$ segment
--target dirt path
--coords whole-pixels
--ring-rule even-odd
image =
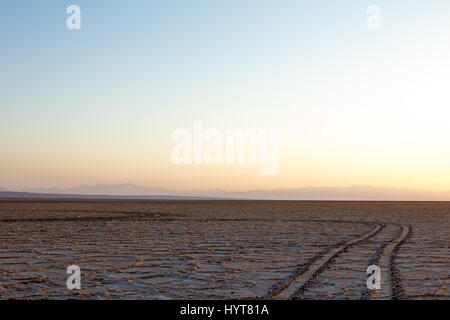
[[[265,297],[271,299],[309,299],[326,298],[349,299],[395,299],[406,298],[401,285],[399,277],[395,271],[394,256],[397,249],[409,235],[410,227],[402,225],[374,223],[374,227],[369,231],[346,242],[335,246],[310,261],[306,266],[299,270],[287,281]],[[366,286],[367,275],[366,271],[368,266],[373,264],[379,266],[381,270],[381,289],[369,291]]]
[[[396,250],[401,244],[408,236],[410,232],[410,227],[402,225],[398,227],[401,229],[399,235],[386,245],[386,246],[382,251],[378,260],[377,264],[381,269],[386,271],[381,273],[381,290],[373,290],[371,295],[371,299],[396,299],[404,297],[401,287],[400,281],[398,277],[394,272],[393,268],[394,264],[393,258]]]
[[[282,299],[282,300],[295,298],[314,278],[318,274],[324,269],[331,260],[351,246],[367,239],[371,237],[382,230],[383,226],[379,225],[375,225],[372,229],[365,233],[342,244],[337,246],[326,252],[324,254],[313,261],[305,268],[301,271],[288,282],[283,285],[276,291],[267,297],[270,299]]]

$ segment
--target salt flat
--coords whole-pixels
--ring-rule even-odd
[[[0,298],[55,299],[75,298],[80,299],[247,299],[252,298],[277,299],[450,299],[450,237],[449,232],[450,202],[284,202],[238,201],[171,202],[167,201],[11,201],[0,201]],[[366,288],[367,266],[375,264],[382,268],[382,290],[373,292]],[[81,268],[81,290],[69,290],[66,286],[67,277],[66,268],[73,263]]]

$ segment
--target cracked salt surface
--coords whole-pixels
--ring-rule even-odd
[[[288,292],[282,298],[305,299],[354,299],[369,298],[450,299],[450,242],[449,237],[450,203],[414,202],[121,202],[15,202],[1,201],[0,206],[0,298],[101,299],[115,298],[138,299],[227,299],[266,298],[275,292]],[[375,262],[393,269],[383,277],[384,295],[368,293],[366,287],[366,267]],[[66,267],[75,263],[82,269],[82,290],[72,292],[66,288]],[[410,228],[408,236],[398,246],[396,241],[404,227]],[[299,291],[293,286],[303,276],[305,286]],[[375,233],[369,233],[377,226],[383,227]],[[313,270],[314,261],[320,262]]]

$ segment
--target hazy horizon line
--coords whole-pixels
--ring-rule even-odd
[[[0,186],[0,191],[6,191],[19,193],[26,193],[50,195],[95,196],[143,197],[167,197],[171,198],[175,197],[220,198],[267,200],[364,200],[381,201],[385,200],[392,201],[450,201],[450,191],[431,191],[407,188],[383,187],[378,187],[370,185],[354,185],[342,187],[324,186],[326,187],[310,186],[286,188],[262,189],[232,190],[217,189],[201,189],[175,190],[159,187],[146,187],[129,183],[111,184],[83,185],[70,188],[29,188],[18,190],[11,190]]]
[[[80,184],[68,187],[56,186],[46,186],[13,188],[0,185],[0,190],[6,191],[25,192],[28,190],[54,190],[65,191],[80,188],[109,187],[133,187],[149,189],[157,189],[177,192],[200,191],[216,191],[218,190],[228,192],[237,192],[260,191],[285,190],[312,189],[337,189],[360,188],[386,189],[395,190],[403,190],[427,192],[437,192],[442,193],[450,192],[450,190],[413,188],[411,187],[400,187],[380,186],[368,184],[352,184],[343,186],[323,185],[288,186],[286,187],[264,188],[231,189],[223,188],[185,188],[181,189],[159,186],[150,186],[132,183],[130,182],[124,182],[122,183],[110,183]]]

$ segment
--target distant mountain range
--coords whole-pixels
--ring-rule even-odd
[[[11,192],[0,187],[0,197],[30,197],[37,198],[41,197],[46,198],[52,197],[61,198],[72,198],[76,197],[89,198],[122,198],[145,199],[193,199],[197,200],[202,199],[247,199],[270,200],[387,200],[396,201],[450,201],[450,192],[437,192],[395,188],[382,188],[370,186],[328,187],[312,187],[266,190],[232,191],[227,191],[218,189],[214,190],[201,190],[177,191],[161,188],[152,188],[129,184],[119,184],[115,185],[102,185],[82,186],[66,189],[53,188],[41,189],[29,189]]]
[[[67,194],[90,195],[123,195],[127,196],[146,195],[170,195],[174,193],[167,189],[161,188],[151,188],[130,184],[119,184],[115,185],[84,185],[73,188],[63,189],[56,188],[38,189],[26,189],[20,191],[35,193]]]

